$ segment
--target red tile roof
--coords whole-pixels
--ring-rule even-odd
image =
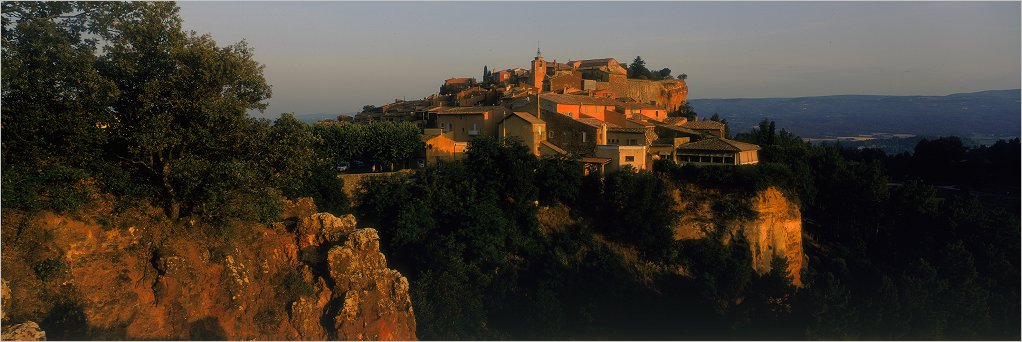
[[[760,146],[752,144],[726,139],[718,138],[708,138],[679,146],[677,150],[693,150],[716,151],[736,152],[756,150],[761,150]]]
[[[725,127],[723,123],[715,121],[705,120],[699,121],[689,121],[682,125],[682,127],[693,129],[719,129],[723,130]]]

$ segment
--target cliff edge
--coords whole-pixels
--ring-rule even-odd
[[[329,339],[414,340],[416,325],[405,276],[387,267],[386,259],[379,251],[379,237],[373,228],[358,228],[354,217],[318,213],[307,199],[303,208],[294,202],[281,222],[268,225],[236,223],[229,227],[185,227],[161,221],[156,213],[137,212],[112,218],[100,214],[87,218],[75,218],[49,213],[31,216],[5,215],[3,237],[3,274],[11,292],[5,301],[3,315],[11,322],[37,321],[50,339],[113,339],[324,340]],[[202,230],[223,230],[213,236]]]
[[[751,198],[736,199],[723,197],[716,193],[690,186],[686,188],[685,196],[676,196],[681,214],[674,231],[675,240],[697,239],[712,236],[721,238],[726,244],[735,239],[741,239],[748,245],[752,258],[752,268],[760,275],[771,271],[771,261],[775,256],[786,259],[793,285],[802,287],[801,274],[804,263],[804,255],[802,243],[802,221],[799,207],[774,186],[758,192]],[[733,217],[719,217],[721,213],[714,209],[714,199],[721,201],[743,202],[751,212]],[[724,231],[717,230],[724,227]]]

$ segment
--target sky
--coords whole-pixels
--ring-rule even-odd
[[[223,46],[245,39],[254,50],[254,58],[266,66],[264,74],[274,91],[267,110],[255,116],[274,117],[286,112],[299,114],[356,112],[366,104],[381,105],[397,99],[417,100],[436,92],[445,79],[453,77],[482,77],[482,69],[528,68],[539,46],[545,59],[560,61],[613,57],[625,64],[640,55],[650,69],[670,68],[673,75],[688,74],[689,99],[787,97],[857,94],[888,95],[938,95],[996,89],[1016,89],[1022,84],[1020,2],[392,2],[208,2],[178,1],[185,29],[212,35]]]

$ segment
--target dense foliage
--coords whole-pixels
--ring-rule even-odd
[[[339,210],[347,206],[338,180],[328,164],[314,156],[325,146],[307,125],[286,114],[274,122],[248,117],[247,111],[264,109],[271,92],[263,76],[263,66],[252,59],[252,50],[244,42],[220,48],[211,37],[183,31],[175,3],[53,2],[4,2],[3,7],[3,185],[3,207],[31,210],[46,209],[74,212],[95,201],[97,193],[111,193],[124,202],[146,201],[163,208],[168,218],[200,218],[217,224],[233,218],[264,221],[278,217],[281,197],[314,196],[323,206]]]
[[[668,68],[664,68],[657,70],[649,70],[646,66],[645,61],[638,55],[627,68],[627,77],[630,78],[648,80],[664,80],[675,79],[671,74],[672,70]],[[682,74],[677,77],[683,80],[687,78],[687,75]]]
[[[763,145],[761,164],[736,167],[697,167],[658,162],[653,172],[620,172],[604,178],[585,177],[571,160],[535,159],[516,142],[473,141],[465,161],[427,168],[415,174],[375,179],[365,184],[357,211],[365,221],[382,230],[382,246],[396,266],[410,278],[421,339],[641,338],[838,339],[1017,338],[1019,230],[1017,188],[1001,188],[1017,197],[981,192],[939,191],[925,181],[925,172],[910,166],[907,173],[895,171],[901,157],[888,157],[877,151],[814,146],[768,123],[738,138]],[[751,268],[748,247],[740,240],[726,246],[716,237],[674,243],[669,228],[678,214],[672,195],[686,183],[720,192],[712,207],[719,224],[752,217],[745,199],[758,191],[774,185],[802,204],[808,263],[801,288],[794,288],[784,271],[757,275]],[[974,161],[950,154],[953,169],[983,163],[989,177],[1007,177],[993,160],[1019,154],[1018,140],[963,152],[985,159]],[[567,228],[558,230],[540,225],[534,218],[560,203],[570,208]],[[682,266],[688,274],[641,271],[647,261],[665,269]],[[931,163],[926,152],[904,157],[910,163]],[[774,270],[785,270],[786,260],[774,259]],[[954,184],[972,184],[968,179],[957,178]]]
[[[314,133],[323,139],[323,150],[320,157],[326,159],[335,164],[352,160],[358,160],[372,163],[373,168],[393,171],[396,164],[402,163],[422,149],[421,133],[419,128],[414,124],[409,122],[394,122],[385,121],[363,124],[313,125]]]

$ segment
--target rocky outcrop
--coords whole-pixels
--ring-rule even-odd
[[[752,215],[729,218],[718,217],[712,208],[715,200],[719,201],[723,198],[721,194],[690,186],[685,189],[685,196],[676,196],[679,206],[680,217],[674,230],[674,239],[681,240],[714,237],[722,239],[725,244],[739,238],[748,245],[752,258],[752,268],[760,275],[771,271],[771,262],[774,257],[782,257],[787,261],[789,274],[794,285],[802,287],[801,274],[804,263],[801,214],[798,205],[788,199],[776,188],[772,187],[759,192],[752,198],[746,199]],[[726,231],[718,232],[719,227],[723,227]],[[724,199],[731,202],[739,199]]]
[[[22,323],[9,325],[4,324],[1,330],[0,339],[7,341],[13,340],[18,341],[42,341],[46,340],[46,333],[42,331],[37,323],[30,321]],[[0,282],[0,302],[3,302],[0,306],[0,319],[6,324],[7,316],[7,312],[11,307],[11,292],[6,279]]]
[[[11,293],[8,284],[7,280],[0,280],[0,321],[6,321],[8,308],[10,307]]]
[[[633,79],[628,79],[628,92],[627,96],[641,103],[649,103],[653,102],[665,106],[668,111],[676,111],[687,101],[688,88],[685,80],[667,80],[657,81]]]
[[[408,282],[401,274],[386,267],[386,260],[379,250],[379,237],[373,228],[358,229],[355,217],[310,212],[309,202],[295,201],[283,221],[268,226],[240,224],[222,228],[218,237],[202,233],[202,227],[185,228],[144,215],[134,218],[119,217],[113,226],[46,213],[35,217],[4,216],[4,225],[31,227],[20,233],[4,229],[3,273],[17,306],[9,307],[5,297],[3,314],[16,322],[36,321],[55,339],[199,339],[242,340],[415,339],[415,321],[408,292]]]
[[[741,222],[741,234],[748,243],[752,254],[753,269],[761,274],[771,272],[771,262],[774,257],[780,257],[787,260],[788,272],[796,286],[802,285],[800,276],[803,264],[802,228],[801,215],[798,205],[788,200],[777,188],[769,188],[756,194],[752,209],[756,214],[754,219]]]
[[[387,268],[385,256],[379,252],[379,238],[374,228],[356,230],[350,235],[344,245],[331,248],[328,255],[328,268],[336,291],[343,300],[343,305],[334,320],[338,339],[347,340],[393,340],[406,340],[415,339],[415,321],[409,296],[409,282],[399,272]]]
[[[3,332],[0,338],[6,341],[46,341],[46,333],[40,329],[40,327],[34,322],[29,321],[24,323],[12,325],[3,328]]]

